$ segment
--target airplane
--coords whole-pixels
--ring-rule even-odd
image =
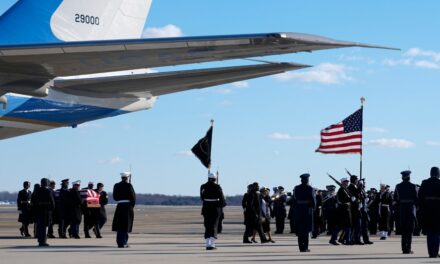
[[[164,72],[150,72],[149,68],[238,59],[242,59],[339,48],[354,47],[389,49],[393,48],[336,40],[315,35],[296,33],[274,33],[146,39],[141,36],[153,0],[19,0],[0,17],[0,140],[61,127],[75,127],[86,122],[152,108],[159,96],[194,89],[198,89],[272,75],[305,68],[311,66],[297,63],[260,61],[258,64],[239,66]]]

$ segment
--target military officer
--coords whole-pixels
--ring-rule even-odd
[[[389,191],[389,190],[385,184],[381,184],[380,187],[380,192],[376,199],[378,199],[379,209],[379,227],[380,239],[382,240],[386,240],[388,236],[388,232],[390,231],[390,222],[391,210],[390,206],[392,205],[392,197]]]
[[[17,206],[19,213],[19,217],[18,221],[22,223],[22,225],[20,228],[20,232],[21,236],[26,237],[32,237],[29,233],[29,224],[33,222],[32,220],[31,211],[31,198],[32,192],[29,190],[30,186],[30,182],[26,181],[23,184],[23,189],[18,193],[17,202]]]
[[[79,232],[79,227],[82,219],[81,208],[81,203],[82,203],[80,194],[80,190],[81,180],[80,182],[79,180],[72,183],[72,187],[69,191],[69,201],[70,209],[69,207],[70,232],[71,236],[75,238],[76,239],[80,239]]]
[[[313,226],[313,215],[316,205],[315,192],[313,188],[309,185],[309,181],[310,173],[300,175],[301,180],[301,184],[296,186],[294,190],[295,200],[295,217],[296,233],[298,237],[298,243],[300,252],[311,252],[308,248],[309,242],[309,235],[312,230]]]
[[[438,257],[440,238],[440,178],[440,171],[438,167],[432,167],[430,173],[430,178],[423,181],[420,187],[418,195],[419,195],[420,206],[422,223],[422,229],[427,236],[427,242],[429,257],[432,258],[436,258]]]
[[[37,190],[35,194],[32,198],[32,203],[34,207],[37,224],[37,234],[38,242],[40,247],[46,247],[50,245],[47,242],[47,227],[51,224],[52,220],[52,213],[55,208],[55,202],[52,193],[48,188],[49,184],[49,180],[44,177],[41,181],[41,186]]]
[[[129,182],[129,177],[131,177],[131,172],[124,172],[119,175],[121,175],[121,181],[115,184],[113,190],[113,199],[116,201],[117,205],[113,220],[112,227],[112,231],[117,232],[117,236],[116,241],[119,248],[125,248],[129,247],[128,245],[129,233],[132,232],[134,217],[134,207],[136,203],[136,195],[132,185]]]
[[[337,235],[339,231],[337,219],[338,213],[338,203],[335,192],[337,186],[331,185],[327,186],[326,185],[327,192],[327,196],[324,198],[323,203],[323,214],[325,219],[327,223],[327,229],[331,236],[329,243],[333,245],[339,245],[337,241]]]
[[[397,184],[394,192],[394,202],[397,207],[399,212],[399,219],[401,231],[401,245],[403,254],[412,254],[411,247],[412,237],[412,233],[414,232],[416,216],[417,192],[416,186],[410,182],[410,177],[411,171],[407,170],[401,172],[402,178],[402,183]]]
[[[351,214],[351,197],[347,188],[348,188],[349,181],[347,178],[343,178],[339,181],[341,182],[341,186],[337,192],[337,196],[339,216],[338,223],[339,228],[343,230],[343,237],[339,241],[346,245],[351,245],[354,243],[351,239],[352,217]],[[331,241],[335,241],[336,237],[332,237]]]
[[[353,230],[352,231],[352,240],[355,244],[360,245],[362,245],[365,244],[360,241],[361,231],[361,217],[360,204],[361,200],[360,198],[361,192],[359,188],[358,187],[358,177],[355,175],[351,175],[350,178],[350,183],[348,187],[347,188],[351,197],[351,213]]]
[[[104,191],[104,184],[102,183],[98,183],[97,185],[97,189],[95,190],[99,195],[100,210],[99,213],[98,225],[96,226],[95,227],[95,234],[97,238],[102,238],[101,232],[100,231],[104,225],[107,221],[107,217],[106,210],[105,206],[108,204],[108,195],[106,191]]]
[[[69,179],[65,179],[61,181],[61,188],[57,190],[56,191],[55,202],[56,200],[56,211],[58,215],[57,217],[58,219],[58,230],[59,238],[67,239],[66,235],[67,227],[70,223],[69,213],[70,201],[70,195],[68,187],[69,185]]]
[[[284,186],[280,186],[277,188],[279,192],[274,194],[273,206],[273,210],[276,224],[276,229],[275,234],[281,234],[284,232],[285,224],[285,219],[287,215],[286,207],[287,197],[287,196],[284,191]]]
[[[203,203],[202,210],[202,214],[204,218],[204,222],[205,232],[204,237],[206,240],[206,250],[212,250],[216,249],[215,245],[215,241],[217,238],[217,233],[218,223],[221,213],[221,208],[225,207],[225,201],[223,193],[221,187],[216,182],[217,179],[215,175],[210,172],[208,176],[208,181],[200,187],[200,196]]]

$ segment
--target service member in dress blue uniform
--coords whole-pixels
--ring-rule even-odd
[[[440,178],[440,170],[436,167],[432,167],[430,173],[431,177],[423,181],[421,185],[418,193],[420,204],[422,227],[423,232],[427,234],[427,242],[429,257],[432,258],[437,258],[439,253],[440,233]]]
[[[69,232],[69,236],[70,236],[76,239],[80,239],[79,232],[79,228],[81,223],[82,217],[81,206],[82,202],[80,194],[80,190],[81,180],[80,182],[79,180],[72,183],[72,187],[69,191],[69,206],[70,204],[69,213],[70,225]]]
[[[23,189],[18,193],[17,202],[17,206],[19,213],[19,217],[18,221],[22,223],[22,225],[20,228],[20,232],[21,236],[26,237],[32,237],[29,233],[29,224],[33,222],[31,212],[31,198],[32,192],[29,190],[30,186],[30,182],[26,181],[23,184]]]
[[[316,204],[315,193],[314,189],[309,185],[309,180],[310,174],[303,174],[300,176],[301,180],[301,184],[296,186],[294,190],[295,200],[295,217],[296,233],[298,237],[298,243],[300,252],[311,252],[308,248],[309,242],[309,235],[313,228],[313,215],[315,208]]]
[[[136,194],[130,182],[129,184],[129,177],[131,177],[131,173],[127,172],[124,172],[120,174],[121,176],[121,181],[115,184],[113,190],[113,199],[116,201],[117,205],[113,220],[112,227],[112,231],[117,231],[117,236],[116,241],[119,248],[125,248],[129,247],[128,245],[129,233],[132,232],[134,217],[134,207],[136,203]]]
[[[67,235],[66,237],[67,228],[70,223],[70,215],[69,211],[70,205],[70,195],[68,187],[69,185],[69,179],[65,179],[61,181],[61,188],[57,190],[56,191],[56,195],[55,199],[56,203],[56,211],[58,215],[57,217],[58,219],[58,230],[59,238],[67,239]]]
[[[46,247],[50,245],[47,242],[47,227],[51,224],[52,220],[52,214],[55,209],[55,203],[54,198],[52,193],[49,189],[49,180],[44,177],[41,181],[41,186],[36,190],[32,199],[33,208],[35,213],[37,224],[37,234],[38,242],[40,247]]]
[[[399,219],[401,231],[401,245],[403,254],[412,254],[411,247],[412,239],[412,235],[414,231],[416,218],[416,206],[418,197],[416,185],[410,182],[410,177],[411,171],[407,170],[401,172],[402,178],[402,182],[396,185],[394,193],[394,202],[398,209],[399,213]]]
[[[200,187],[200,196],[203,203],[202,210],[202,214],[204,218],[204,222],[205,232],[204,237],[206,240],[206,250],[212,250],[216,249],[215,242],[217,238],[217,233],[218,223],[221,213],[221,208],[225,207],[225,201],[223,193],[221,187],[216,182],[217,179],[215,175],[210,173],[208,176],[208,181]]]
[[[106,210],[105,206],[108,204],[108,195],[106,191],[104,191],[104,184],[102,183],[98,183],[97,185],[97,189],[95,190],[100,196],[99,202],[100,204],[100,210],[99,215],[98,224],[95,228],[95,234],[97,238],[102,238],[101,232],[100,232],[102,228],[107,221],[107,217]]]

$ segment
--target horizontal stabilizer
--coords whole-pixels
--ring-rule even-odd
[[[156,73],[133,74],[87,78],[58,78],[54,80],[53,88],[61,91],[65,93],[100,97],[111,96],[157,96],[193,89],[197,89],[229,83],[281,73],[292,70],[302,69],[311,66],[291,63],[272,63],[268,64],[264,64],[245,66],[239,66],[219,68]]]

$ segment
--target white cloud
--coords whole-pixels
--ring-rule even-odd
[[[108,164],[113,165],[118,164],[122,162],[122,158],[119,157],[119,156],[115,156],[117,157],[114,157],[108,160],[105,160],[99,161],[99,163],[104,164]]]
[[[270,133],[269,138],[276,140],[290,140],[292,138],[290,134],[285,133],[276,132],[271,134]]]
[[[388,133],[389,131],[387,129],[378,127],[366,127],[365,130],[366,132],[375,133]]]
[[[381,139],[371,140],[367,142],[367,145],[373,145],[388,148],[397,148],[406,149],[415,147],[415,143],[412,142],[404,139],[391,139],[383,138]]]
[[[418,68],[427,69],[440,70],[440,52],[433,51],[423,50],[419,48],[412,48],[403,54],[403,58],[399,59],[386,59],[381,62],[387,66],[397,66],[401,65],[408,66],[412,66]]]
[[[410,57],[426,57],[436,62],[440,62],[440,52],[439,52],[424,50],[417,48],[412,48],[408,50],[404,55]]]
[[[277,75],[275,75],[275,78],[281,81],[300,80],[304,82],[315,82],[323,84],[339,84],[344,82],[354,80],[349,74],[350,68],[342,64],[323,63],[307,71],[298,72],[294,71],[288,72]]]
[[[154,27],[146,28],[144,31],[142,36],[145,38],[162,38],[179,37],[183,36],[183,33],[181,29],[175,25],[171,24],[170,24],[163,27]]]
[[[440,64],[424,60],[420,61],[415,62],[415,66],[419,68],[434,69],[440,69]]]
[[[249,83],[246,81],[238,81],[240,82],[235,82],[231,84],[233,86],[237,88],[247,88],[249,87]]]
[[[308,140],[315,140],[319,139],[319,136],[300,136],[292,135],[288,133],[275,132],[267,136],[271,139],[278,140],[295,140],[299,141]]]
[[[232,90],[230,89],[222,89],[218,90],[215,90],[215,93],[222,95],[228,95],[232,93]]]
[[[429,141],[425,142],[427,144],[425,145],[432,146],[440,146],[440,142],[438,141]]]
[[[190,157],[195,155],[189,150],[185,151],[181,151],[174,154],[177,156]]]

